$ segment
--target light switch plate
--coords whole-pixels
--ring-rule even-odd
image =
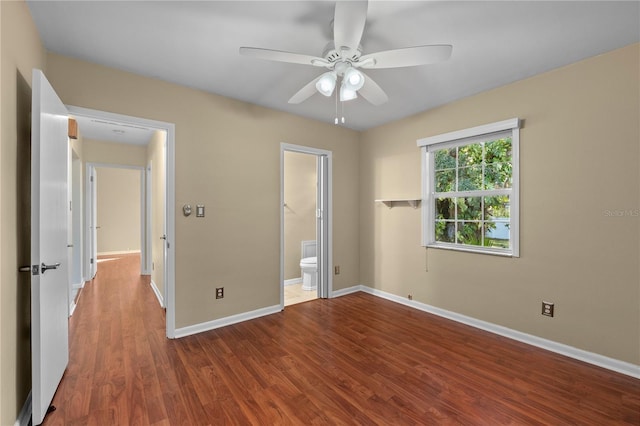
[[[196,205],[196,217],[204,217],[205,215],[205,206],[203,205]]]

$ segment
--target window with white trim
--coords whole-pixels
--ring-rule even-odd
[[[423,246],[519,257],[519,118],[507,120],[418,140],[418,144],[422,149],[422,181]]]

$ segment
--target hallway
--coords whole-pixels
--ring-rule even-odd
[[[70,358],[69,365],[52,403],[57,409],[45,418],[44,425],[93,424],[151,424],[165,417],[158,374],[168,365],[164,315],[149,284],[149,276],[140,276],[140,254],[118,256],[112,256],[99,262],[98,273],[94,279],[86,284],[79,296],[77,309],[69,322],[70,346]],[[148,417],[158,411],[159,418]]]

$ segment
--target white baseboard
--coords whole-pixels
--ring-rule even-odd
[[[155,295],[159,302],[161,307],[164,308],[164,302],[163,297],[153,280],[150,280],[150,285]]]
[[[299,278],[287,279],[289,280],[284,280],[284,286],[299,284],[303,282],[302,277],[297,277]]]
[[[636,378],[640,378],[640,366],[601,355],[556,342],[487,322],[412,300],[366,286],[360,285],[344,290],[350,290],[356,288],[361,291],[407,306],[480,329],[531,345],[610,370]]]
[[[281,312],[283,308],[279,305],[275,305],[273,306],[267,307],[248,312],[243,313],[207,322],[181,328],[175,330],[175,338],[184,337],[202,332],[208,331],[222,327],[253,319],[272,314]]]
[[[69,308],[69,316],[70,318],[73,314],[77,306],[75,300],[77,297],[79,291],[84,288],[85,284],[85,280],[80,283],[76,283],[72,284],[72,290],[77,290],[76,294],[74,296],[74,300],[71,300]]]
[[[365,286],[358,285],[338,290],[335,290],[332,292],[330,297],[338,297],[343,296],[349,294],[355,293],[361,291],[365,291],[361,288]]]
[[[130,254],[134,254],[141,253],[141,250],[124,250],[122,251],[111,251],[99,252],[98,251],[97,256],[104,256],[117,255]]]
[[[28,426],[31,421],[32,415],[32,395],[31,391],[30,391],[18,416],[13,426]]]

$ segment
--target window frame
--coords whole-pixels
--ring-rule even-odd
[[[435,248],[512,257],[519,257],[519,162],[519,131],[521,122],[518,117],[506,120],[424,138],[417,141],[417,145],[421,148],[422,188],[422,246]],[[510,196],[510,219],[509,223],[510,241],[510,248],[506,249],[490,247],[466,245],[459,243],[451,243],[439,242],[435,240],[435,151],[446,148],[468,145],[485,141],[490,141],[500,134],[504,137],[504,133],[510,133],[512,148],[512,177],[511,188],[496,190],[455,191],[463,196],[486,196],[498,193]]]

